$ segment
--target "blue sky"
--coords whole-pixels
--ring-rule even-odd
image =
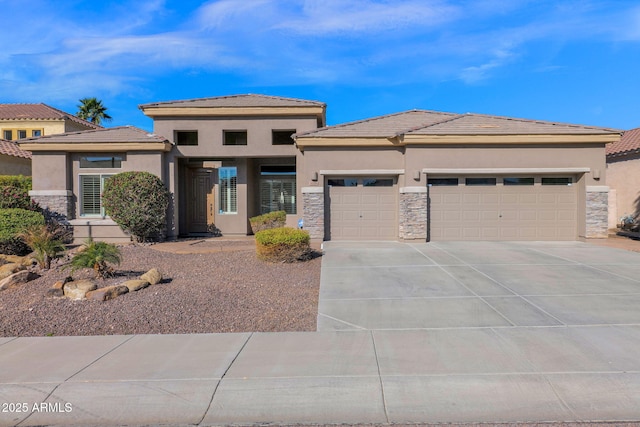
[[[411,0],[256,0],[176,1],[150,0],[92,1],[68,0],[0,0],[0,15],[5,23],[0,30],[0,102],[42,102],[75,114],[79,98],[95,96],[101,99],[114,119],[108,126],[131,124],[151,131],[152,123],[136,106],[151,102],[246,93],[256,93],[325,101],[329,125],[416,108],[462,113],[471,112],[627,129],[640,127],[640,1]]]

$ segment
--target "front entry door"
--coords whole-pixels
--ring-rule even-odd
[[[214,208],[213,204],[214,200],[213,193],[213,172],[208,169],[197,168],[199,169],[188,169],[188,173],[189,177],[187,189],[187,225],[189,233],[205,233],[209,231],[209,225],[214,223]]]

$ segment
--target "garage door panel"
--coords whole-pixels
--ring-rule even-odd
[[[391,187],[379,186],[362,186],[364,178],[358,178],[358,185],[350,187],[328,187],[329,201],[327,208],[329,219],[327,238],[334,240],[361,240],[396,239],[398,234],[397,215],[398,208],[397,199],[397,184]]]
[[[458,186],[444,187],[432,186],[429,191],[430,203],[430,236],[432,240],[575,240],[577,233],[577,186],[541,186],[538,179],[537,184],[530,186],[509,186],[497,185],[493,187]]]

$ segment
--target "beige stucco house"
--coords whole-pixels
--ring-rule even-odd
[[[16,142],[0,139],[0,175],[23,175],[27,176],[31,175],[31,153],[21,149]]]
[[[14,104],[0,104],[0,138],[7,140],[16,140],[70,132],[101,128],[101,127],[72,115],[42,103],[31,104],[25,103],[18,103]]]
[[[640,127],[625,132],[619,141],[608,145],[606,151],[607,173],[607,182],[611,188],[609,210],[609,228],[616,228],[623,216],[630,216],[638,218],[640,214]]]
[[[22,141],[22,147],[34,153],[34,199],[71,220],[78,236],[127,239],[101,210],[99,194],[102,181],[111,174],[127,170],[148,170],[161,178],[174,196],[168,214],[167,237],[215,234],[250,234],[249,217],[275,210],[286,210],[289,226],[303,226],[315,239],[382,240],[565,240],[606,236],[608,193],[606,181],[605,144],[619,140],[619,130],[491,116],[415,110],[325,128],[325,103],[260,95],[239,95],[140,105],[141,111],[155,121],[152,135],[136,128],[119,128],[71,133]]]

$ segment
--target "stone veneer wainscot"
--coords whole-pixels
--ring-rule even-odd
[[[304,229],[309,232],[311,239],[324,239],[325,212],[324,191],[323,187],[317,186],[319,187],[302,187],[303,205],[303,213]]]

